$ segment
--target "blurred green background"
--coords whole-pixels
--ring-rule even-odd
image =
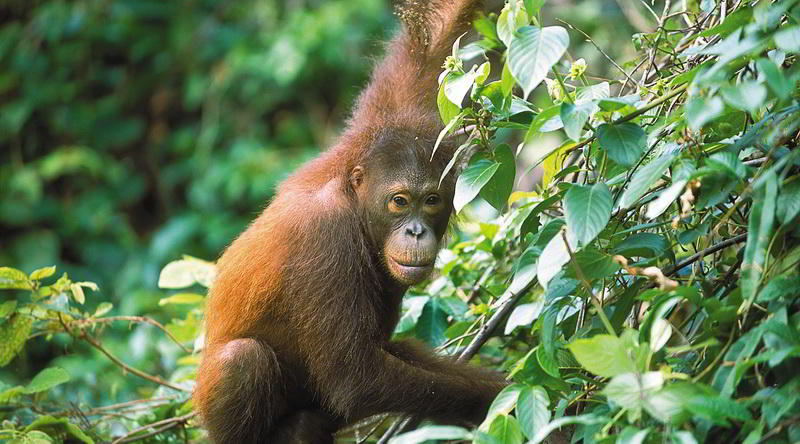
[[[212,261],[266,204],[279,181],[334,140],[386,39],[396,27],[389,0],[185,0],[163,1],[137,0],[10,0],[0,6],[0,264],[27,271],[53,264],[76,280],[97,281],[103,296],[86,297],[89,308],[103,301],[114,302],[114,315],[147,315],[165,321],[178,315],[174,306],[159,308],[158,271],[167,263],[185,253]],[[82,403],[124,399],[139,388],[96,353],[64,340],[33,342],[0,376],[6,383],[22,382],[53,361],[71,371],[75,386],[94,387],[92,393],[63,391]],[[647,18],[639,3],[627,0],[551,1],[543,8],[544,24],[555,24],[555,16],[587,32],[617,61],[632,53],[631,34],[646,30]],[[156,374],[175,367],[176,349],[149,327],[120,328],[120,335],[106,335],[107,345],[133,364]],[[590,76],[604,77],[612,67],[580,34],[570,30],[572,58],[586,57]]]

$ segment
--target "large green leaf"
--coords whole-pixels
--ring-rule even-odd
[[[664,382],[664,378],[661,372],[649,372],[641,374],[633,372],[616,375],[605,387],[602,392],[605,395],[614,403],[626,409],[641,411],[649,397],[662,388]]]
[[[531,91],[543,81],[551,67],[557,63],[569,45],[569,37],[567,32],[563,27],[555,26],[542,28],[535,26],[524,26],[517,31],[511,40],[509,51],[509,67],[513,76],[523,89],[525,99]]]
[[[575,243],[579,248],[587,245],[604,229],[610,218],[612,207],[612,196],[607,186],[602,181],[590,186],[573,185],[567,192],[564,199],[564,206],[567,225],[567,232],[570,240],[570,244]]]
[[[781,224],[786,224],[792,221],[800,212],[800,180],[796,180],[782,187],[781,188],[777,203],[777,217]]]
[[[516,412],[522,432],[529,438],[533,438],[536,431],[544,427],[550,421],[551,415],[549,407],[550,401],[546,391],[541,386],[535,386],[531,387],[527,387],[521,391],[516,408]]]
[[[601,147],[607,150],[609,157],[617,163],[623,166],[632,166],[640,159],[646,148],[646,135],[642,128],[633,123],[628,122],[614,125],[610,124],[602,124],[597,129],[597,140]]]
[[[498,415],[492,422],[489,427],[489,435],[499,440],[500,443],[507,444],[522,444],[523,438],[519,424],[513,416],[503,415]]]
[[[491,160],[483,153],[477,153],[472,158],[467,166],[457,179],[454,198],[454,208],[457,213],[477,196],[484,185],[486,185],[499,168],[501,164]]]
[[[440,117],[445,124],[450,122],[460,114],[461,110],[460,106],[455,104],[450,101],[445,93],[445,89],[447,78],[445,79],[442,86],[440,86],[437,96],[437,106],[439,111]]]
[[[436,297],[431,297],[425,305],[417,321],[415,330],[417,337],[434,346],[442,344],[446,339],[445,331],[448,329],[447,315],[442,306],[440,298]]]
[[[620,200],[620,207],[625,208],[629,208],[645,194],[661,177],[671,164],[676,155],[671,154],[663,154],[646,165],[640,168],[634,173],[629,185],[625,190]]]
[[[628,352],[624,341],[618,337],[605,334],[600,334],[587,339],[577,339],[567,346],[581,365],[589,371],[599,376],[611,377],[636,371],[636,367]]]
[[[792,26],[777,32],[774,37],[776,46],[782,50],[788,52],[793,52],[795,53],[800,52],[800,26]]]
[[[743,300],[739,311],[744,312],[749,308],[756,296],[764,270],[765,261],[776,210],[777,178],[774,172],[769,171],[764,184],[755,191],[748,221],[747,243],[745,247],[739,282]]]
[[[428,425],[413,431],[396,436],[390,440],[390,444],[418,444],[428,442],[432,440],[456,440],[471,439],[471,434],[467,430],[460,427],[452,426],[432,425]]]
[[[495,148],[493,160],[499,164],[498,168],[489,181],[481,188],[479,195],[500,212],[506,207],[508,199],[512,191],[516,174],[515,157],[510,147],[506,144],[502,144]]]
[[[728,426],[727,418],[730,418],[741,421],[748,421],[752,420],[752,416],[745,406],[733,400],[721,397],[714,397],[702,395],[689,399],[685,406],[691,413],[720,425]]]
[[[537,265],[537,277],[540,285],[546,289],[549,282],[562,268],[570,259],[569,251],[560,229],[549,241],[543,250]],[[569,249],[575,252],[575,246],[570,244]]]
[[[583,131],[583,127],[589,118],[592,108],[596,106],[591,102],[579,105],[575,105],[568,102],[562,102],[560,110],[560,115],[564,130],[567,136],[574,141],[578,141]]]
[[[44,391],[70,380],[70,376],[68,372],[62,368],[56,367],[50,367],[52,368],[47,368],[38,373],[29,384],[25,387],[24,392],[28,394],[36,393]]]
[[[455,73],[451,73],[446,77],[442,88],[447,99],[452,103],[456,105],[460,108],[464,98],[474,84],[476,75],[476,67],[474,67],[469,71],[461,74]]]
[[[17,289],[28,290],[32,288],[28,275],[21,271],[10,267],[0,267],[0,289]]]

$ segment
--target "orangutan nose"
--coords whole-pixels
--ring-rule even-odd
[[[421,223],[417,222],[410,222],[406,227],[406,234],[417,239],[418,239],[424,235],[426,231],[425,227]]]

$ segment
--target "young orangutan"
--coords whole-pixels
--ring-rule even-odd
[[[281,183],[272,204],[223,252],[206,313],[206,346],[194,394],[194,403],[214,443],[330,443],[335,430],[351,421],[382,412],[410,413],[443,422],[474,423],[482,420],[491,401],[505,384],[502,378],[491,372],[439,357],[415,341],[389,341],[400,314],[401,298],[408,287],[425,279],[432,269],[452,211],[455,178],[448,176],[439,187],[439,179],[453,147],[442,146],[431,161],[432,146],[442,126],[436,110],[437,77],[454,40],[468,28],[477,0],[412,0],[400,11],[406,27],[390,42],[385,60],[377,66],[339,142]]]

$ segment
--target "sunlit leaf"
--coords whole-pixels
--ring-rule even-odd
[[[515,33],[511,41],[508,54],[510,71],[518,83],[523,89],[525,99],[532,90],[542,82],[551,68],[563,55],[569,45],[569,36],[564,28],[556,26],[542,28],[535,26],[524,26]]]
[[[597,129],[597,140],[601,147],[607,150],[609,157],[617,163],[624,166],[632,166],[637,162],[644,152],[646,148],[646,134],[639,126],[633,123],[627,122],[615,125],[607,124],[600,125]]]

